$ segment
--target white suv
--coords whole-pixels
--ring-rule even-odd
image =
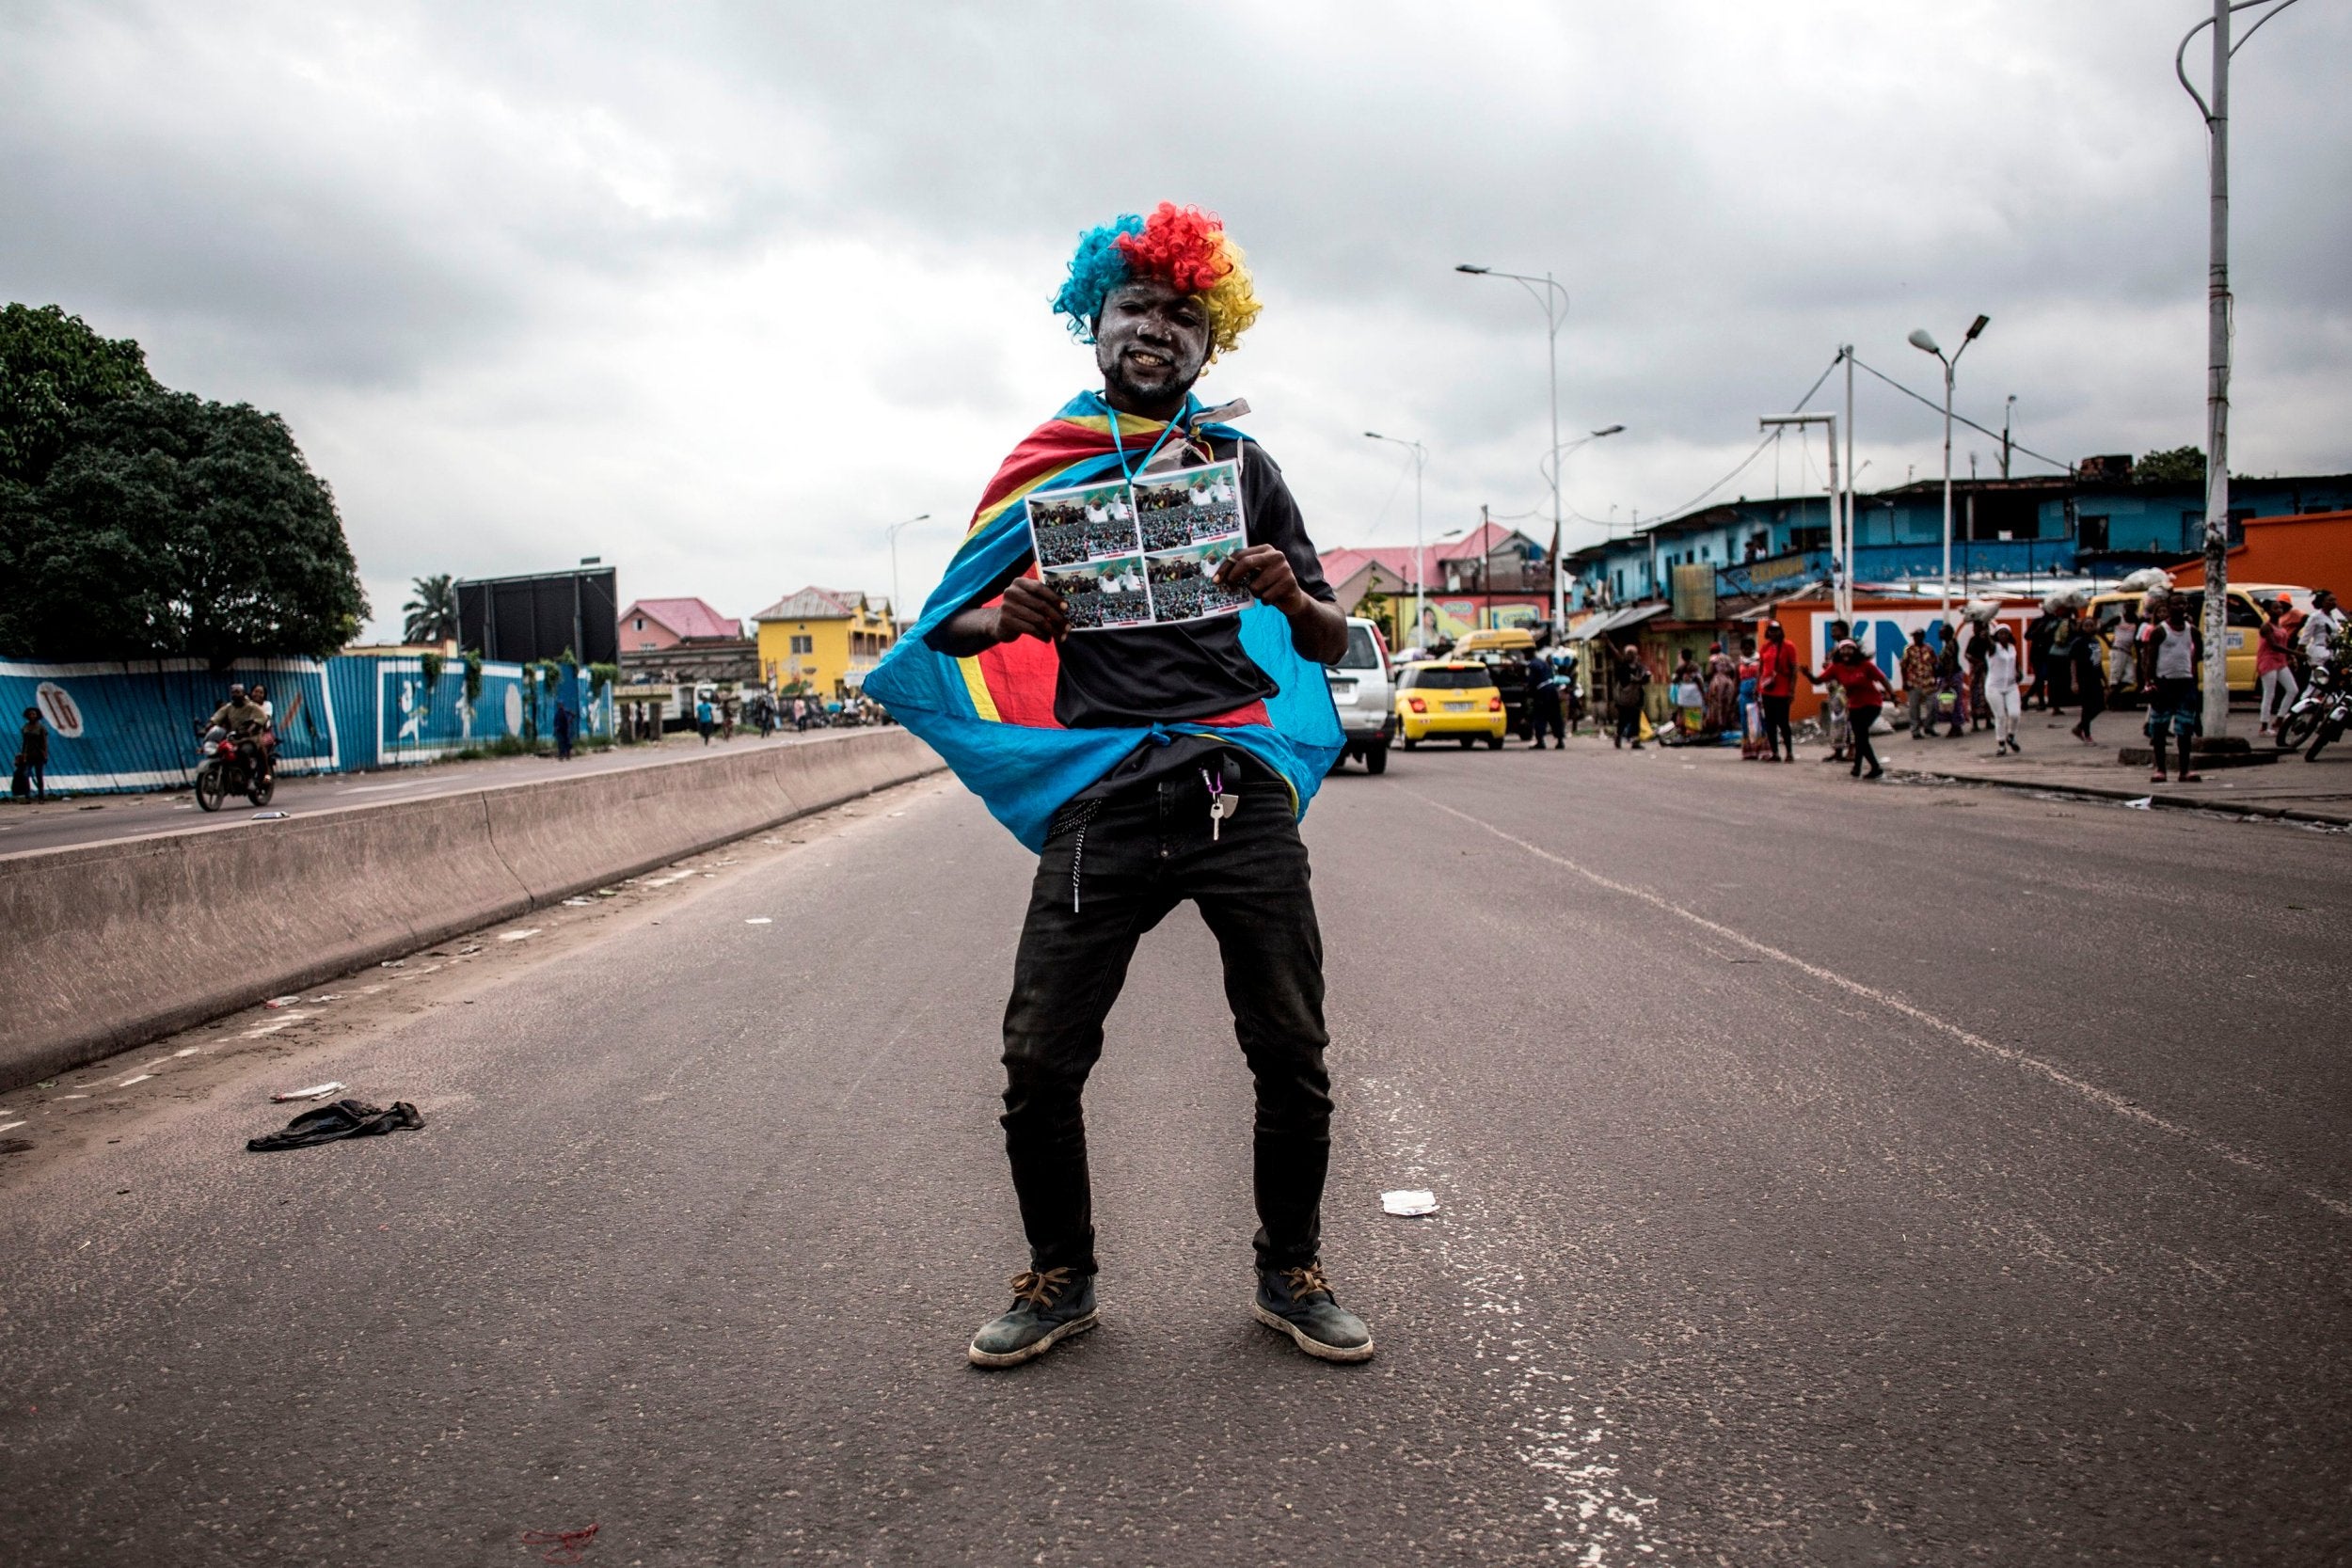
[[[1331,694],[1345,735],[1346,748],[1335,768],[1351,757],[1362,761],[1368,772],[1377,775],[1385,772],[1390,744],[1396,727],[1394,690],[1384,639],[1376,624],[1366,618],[1348,617],[1348,647],[1337,664],[1327,669]]]

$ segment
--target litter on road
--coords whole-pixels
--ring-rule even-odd
[[[1388,1214],[1404,1217],[1418,1217],[1435,1213],[1438,1206],[1434,1193],[1427,1190],[1393,1190],[1381,1193],[1382,1208]]]
[[[2124,801],[2125,806],[2129,809],[2147,811],[2153,810],[2153,797],[2144,797]]]
[[[282,1008],[299,1003],[301,999],[298,995],[287,995],[269,999],[263,1005],[270,1008]]]
[[[593,905],[593,898],[578,896],[564,898],[562,902],[565,907],[589,907]]]
[[[340,1082],[329,1082],[294,1090],[274,1093],[270,1097],[274,1102],[283,1102],[320,1100],[341,1093],[346,1085]]]
[[[526,1545],[545,1548],[541,1553],[541,1560],[552,1564],[576,1564],[584,1560],[583,1553],[600,1528],[599,1523],[593,1523],[581,1529],[545,1531],[535,1529],[523,1531],[520,1538]]]
[[[539,934],[543,928],[532,927],[500,934],[499,941],[511,942],[524,940]]]
[[[259,821],[279,820],[288,818],[290,815],[286,810],[258,812],[254,814],[250,820]]]
[[[425,1123],[414,1104],[399,1101],[388,1109],[347,1098],[297,1116],[281,1131],[247,1140],[248,1151],[269,1151],[303,1148],[353,1137],[387,1134],[394,1131],[421,1129]]]

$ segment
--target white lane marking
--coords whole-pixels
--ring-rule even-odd
[[[1577,1387],[1576,1356],[1553,1345],[1525,1297],[1525,1273],[1486,1239],[1508,1230],[1494,1223],[1481,1194],[1466,1181],[1445,1182],[1413,1109],[1399,1087],[1381,1080],[1364,1080],[1363,1088],[1390,1131],[1391,1164],[1408,1180],[1448,1186],[1448,1206],[1413,1234],[1428,1239],[1438,1276],[1458,1282],[1472,1340],[1471,1358],[1482,1377],[1500,1382],[1516,1454],[1548,1487],[1541,1509],[1578,1568],[1601,1568],[1610,1561],[1655,1560],[1643,1511],[1658,1504],[1622,1479],[1620,1438],[1604,1405],[1585,1402]]]
[[[177,1051],[173,1053],[175,1057],[185,1057],[198,1053],[201,1048],[195,1046],[190,1046]]]
[[[153,1073],[140,1073],[119,1081],[117,1086],[125,1087],[148,1081],[153,1077]]]
[[[750,917],[745,920],[745,924],[750,925],[761,926],[772,924],[772,917]]]
[[[0,1125],[0,1132],[9,1132],[26,1125],[24,1120],[18,1120]]]
[[[523,940],[539,934],[543,928],[533,927],[501,933],[498,940],[503,942],[512,942]]]
[[[1947,1036],[1989,1056],[2045,1078],[2106,1111],[2196,1147],[2216,1159],[2287,1186],[2295,1185],[2265,1163],[2234,1148],[2160,1117],[2122,1096],[2080,1078],[2027,1052],[2002,1045],[1895,996],[1801,958],[1684,908],[1652,891],[1613,879],[1436,799],[1406,788],[1405,793],[1607,890],[1639,900],[1760,956],[1786,964],[1816,979],[1879,1005]],[[2311,1187],[2295,1186],[2302,1196],[2342,1217],[2352,1218],[2352,1202]]]

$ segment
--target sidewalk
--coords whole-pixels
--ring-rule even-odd
[[[2135,710],[2105,714],[2093,726],[2099,744],[2087,747],[2068,734],[2075,714],[2055,716],[2029,710],[2020,724],[2021,757],[1996,757],[1990,732],[1915,741],[1906,732],[1876,737],[1876,749],[1891,776],[1937,777],[2010,787],[2058,790],[2119,800],[2149,799],[2155,807],[2213,808],[2299,821],[2352,826],[2352,749],[2333,748],[2316,764],[2290,754],[2270,765],[2205,770],[2201,783],[2155,784],[2145,766],[2126,767],[2116,760],[2121,748],[2147,745],[2140,730],[2141,714]],[[2255,736],[2256,717],[2247,713],[2232,715],[2232,733],[2265,751],[2270,737]]]

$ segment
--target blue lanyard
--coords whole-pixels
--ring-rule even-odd
[[[1117,412],[1105,400],[1104,404],[1118,454],[1121,463],[1123,476],[1129,484],[1134,483],[1135,467],[1130,465],[1120,428]],[[1178,417],[1167,422],[1142,460],[1142,467],[1147,467],[1168,438],[1178,427],[1182,415],[1181,410]]]

